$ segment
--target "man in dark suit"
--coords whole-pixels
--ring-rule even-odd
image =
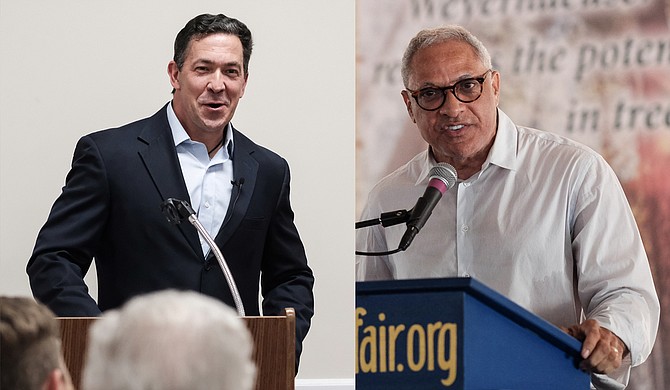
[[[313,276],[294,222],[289,196],[290,175],[287,162],[275,153],[254,143],[233,127],[230,122],[246,85],[252,45],[251,33],[243,23],[223,15],[204,14],[189,21],[176,37],[174,59],[168,64],[168,72],[173,89],[173,100],[152,116],[116,129],[105,130],[82,137],[76,147],[71,168],[64,187],[39,235],[27,268],[33,294],[60,316],[96,316],[102,311],[120,306],[134,295],[170,288],[199,291],[234,305],[222,271],[205,241],[191,224],[170,225],[161,211],[161,205],[168,197],[189,200],[199,219],[221,249],[239,289],[247,315],[259,315],[258,292],[260,279],[264,315],[278,315],[287,307],[294,307],[297,319],[297,358],[313,314]],[[96,262],[98,281],[98,303],[91,298],[83,279],[94,257]]]

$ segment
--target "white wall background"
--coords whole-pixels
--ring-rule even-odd
[[[326,378],[353,378],[354,358],[353,312],[354,298],[353,256],[355,91],[355,0],[211,1],[120,0],[110,1],[71,0],[1,0],[0,11],[0,295],[30,295],[25,268],[37,234],[63,184],[77,138],[95,130],[118,126],[154,113],[170,99],[170,87],[166,71],[175,35],[191,17],[201,13],[225,13],[246,23],[254,35],[255,46],[251,60],[249,82],[233,123],[251,138],[285,156],[292,168],[292,201],[307,254],[315,274],[316,313],[304,349],[299,379]],[[96,291],[94,272],[88,272],[87,282]]]

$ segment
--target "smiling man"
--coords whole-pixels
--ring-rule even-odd
[[[439,162],[454,166],[459,176],[456,185],[445,193],[411,247],[400,253],[370,257],[357,256],[357,279],[364,280],[457,277],[474,277],[530,311],[558,326],[582,341],[583,368],[593,373],[592,382],[597,388],[622,388],[627,381],[631,365],[639,365],[648,357],[655,340],[659,318],[659,304],[643,244],[625,195],[613,171],[601,156],[583,145],[550,133],[515,125],[498,106],[501,86],[501,74],[493,68],[488,51],[477,38],[458,25],[420,31],[411,41],[402,60],[402,76],[405,89],[401,93],[409,115],[428,145],[426,150],[380,181],[371,191],[362,219],[379,218],[382,213],[405,209],[420,197],[428,184],[431,168]],[[402,224],[384,229],[378,225],[372,228],[358,230],[357,250],[363,252],[388,252],[396,249],[406,229]]]
[[[27,267],[33,294],[60,316],[96,316],[105,310],[117,308],[136,295],[171,288],[197,291],[217,298],[230,305],[234,302],[223,273],[207,243],[190,224],[184,223],[176,227],[168,223],[161,211],[161,203],[169,198],[188,200],[200,221],[221,249],[236,282],[247,315],[259,315],[259,283],[261,289],[263,315],[279,315],[287,306],[296,309],[297,358],[313,314],[313,276],[294,222],[289,193],[290,177],[288,164],[282,157],[254,143],[233,127],[231,121],[245,90],[252,47],[252,34],[242,22],[226,16],[203,14],[189,21],[176,37],[173,60],[167,65],[174,98],[153,116],[118,128],[101,131],[82,137],[76,147],[72,164],[66,183],[38,237]],[[90,296],[83,279],[94,258],[98,275],[98,302]]]

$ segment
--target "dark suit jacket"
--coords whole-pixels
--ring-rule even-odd
[[[169,288],[200,291],[234,306],[232,296],[216,260],[212,254],[204,261],[197,231],[190,223],[184,222],[177,226],[171,225],[161,211],[161,202],[171,197],[190,201],[167,119],[166,106],[151,117],[114,129],[101,131],[82,137],[76,147],[71,168],[61,195],[55,202],[47,221],[37,237],[35,248],[27,266],[33,295],[60,316],[94,316],[105,310],[118,307],[130,298],[139,294]],[[226,218],[215,240],[221,250],[236,281],[247,315],[259,315],[258,295],[259,277],[263,298],[264,315],[277,315],[286,307],[296,308],[298,357],[313,314],[313,274],[308,266],[303,246],[294,223],[289,198],[289,166],[283,158],[255,143],[234,129],[233,171],[235,179],[245,178],[239,194],[234,187]],[[98,282],[98,304],[92,299],[83,279],[94,257],[96,262]]]

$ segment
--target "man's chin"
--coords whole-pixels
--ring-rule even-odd
[[[225,131],[225,129],[228,123],[226,122],[227,123],[207,124],[206,125],[207,132],[212,133],[218,133],[222,131]]]
[[[215,118],[207,117],[201,118],[203,125],[207,128],[213,131],[219,131],[226,127],[230,119],[230,115],[224,116],[219,116]]]

